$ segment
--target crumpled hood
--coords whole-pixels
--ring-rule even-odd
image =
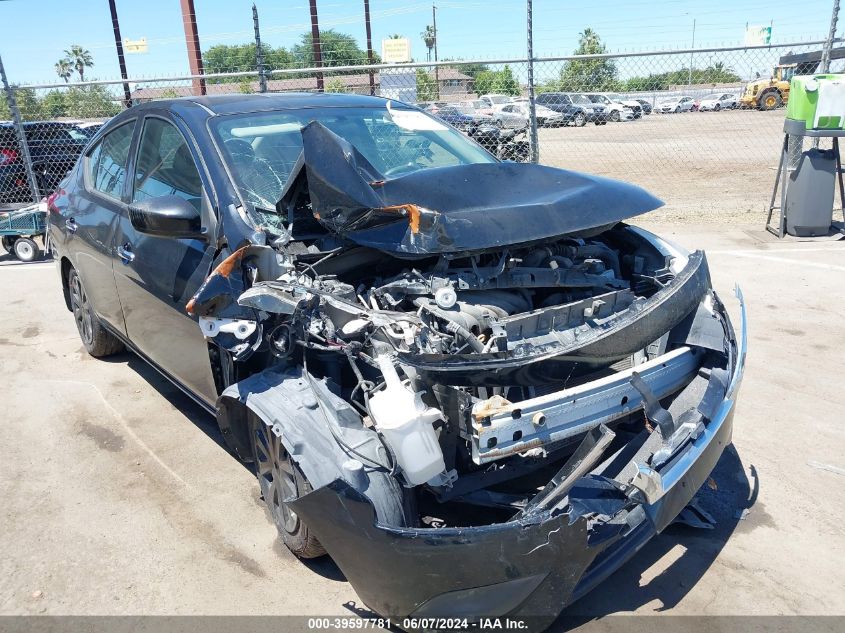
[[[349,143],[318,122],[311,122],[302,129],[304,167],[314,217],[328,230],[361,245],[375,248],[399,257],[421,257],[439,254],[497,249],[507,245],[536,242],[607,226],[662,206],[663,202],[637,186],[600,177],[540,165],[502,162],[425,169],[392,178],[383,176]]]

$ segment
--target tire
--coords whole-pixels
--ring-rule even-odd
[[[36,260],[40,253],[40,250],[35,241],[27,237],[19,237],[14,242],[12,248],[17,259],[23,262],[30,262]]]
[[[714,111],[719,111],[721,108],[720,104],[716,104],[714,107]]]
[[[494,123],[497,128],[502,129],[503,129],[504,125],[503,121],[500,119],[495,119]]]
[[[674,113],[678,114],[679,113],[681,112],[680,106],[678,106],[674,109]]]
[[[765,92],[760,96],[759,103],[759,110],[772,110],[782,106],[782,99],[780,93],[772,89],[771,91]]]
[[[621,118],[620,112],[616,110],[610,114],[610,120],[614,122],[619,122]]]
[[[256,416],[251,416],[250,433],[253,452],[255,471],[263,497],[275,525],[286,547],[297,557],[305,559],[317,558],[326,554],[326,550],[304,522],[284,503],[283,499],[293,496],[297,497],[310,491],[311,487],[305,476],[288,454],[281,441],[264,422]]]
[[[68,274],[68,285],[71,307],[80,337],[88,353],[93,357],[102,358],[120,352],[125,348],[122,342],[104,328],[91,307],[84,289],[81,279],[75,269],[71,268]]]
[[[576,113],[573,119],[573,124],[577,127],[581,127],[585,126],[587,121],[586,116],[582,113]]]
[[[10,254],[14,255],[13,246],[15,239],[10,236],[2,236],[2,245],[5,251]]]

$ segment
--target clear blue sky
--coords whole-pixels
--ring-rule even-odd
[[[578,32],[589,26],[597,31],[612,51],[647,50],[691,45],[693,19],[696,23],[695,45],[741,44],[746,24],[773,24],[773,42],[789,42],[826,37],[833,0],[713,0],[693,2],[682,0],[624,0],[620,2],[573,2],[569,0],[534,0],[535,24],[535,52],[538,56],[571,53],[577,44]],[[92,52],[95,65],[85,76],[104,80],[119,77],[107,0],[0,0],[0,49],[10,81],[18,83],[57,81],[53,66],[70,44],[80,44]],[[438,0],[439,56],[486,59],[525,55],[525,2],[521,0]],[[116,0],[124,39],[148,38],[149,54],[126,56],[130,77],[186,74],[188,68],[179,0]],[[203,50],[215,44],[234,44],[252,41],[251,0],[195,0],[200,38]],[[397,32],[411,39],[414,58],[425,59],[426,50],[419,35],[431,20],[431,2],[412,0],[370,0],[374,46],[378,52],[381,39]],[[310,26],[307,0],[257,0],[262,26],[262,39],[271,45],[291,47]],[[321,26],[352,34],[364,47],[363,0],[317,0]]]

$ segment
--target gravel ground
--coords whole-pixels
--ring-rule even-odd
[[[647,115],[638,120],[597,126],[589,124],[581,128],[568,127],[539,130],[542,163],[620,179],[640,185],[664,200],[666,206],[650,214],[649,221],[698,223],[723,222],[738,224],[764,223],[779,157],[785,111],[781,109],[767,112],[744,110]]]

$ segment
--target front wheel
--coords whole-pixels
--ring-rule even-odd
[[[574,118],[573,122],[576,127],[583,127],[586,123],[586,116],[581,113],[577,113]]]
[[[621,120],[621,116],[619,111],[613,111],[610,116],[610,120],[614,122],[618,122]]]
[[[326,555],[326,550],[296,513],[289,508],[285,500],[296,498],[310,491],[311,487],[305,476],[293,461],[277,435],[261,420],[253,415],[251,423],[251,433],[255,468],[263,498],[286,547],[297,557],[308,559]]]
[[[719,111],[721,108],[720,104],[716,104],[714,107],[714,111]]]
[[[782,99],[780,95],[777,91],[769,91],[771,92],[764,93],[760,99],[760,110],[772,110],[778,108],[782,103]]]
[[[123,343],[103,327],[90,304],[81,279],[75,269],[71,269],[68,275],[68,286],[71,307],[80,337],[88,353],[94,357],[105,357],[123,350]]]

